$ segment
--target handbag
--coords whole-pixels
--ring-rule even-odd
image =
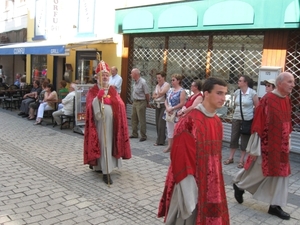
[[[247,120],[243,120],[240,128],[240,132],[241,134],[250,135],[251,133],[252,120],[246,121]]]
[[[170,114],[166,112],[166,121],[169,122],[175,123],[175,120],[176,112],[174,112],[171,114]]]
[[[245,135],[249,135],[251,134],[251,130],[252,122],[254,120],[244,120],[242,109],[242,103],[241,98],[242,98],[241,96],[242,94],[240,90],[240,109],[241,113],[242,121],[240,128],[240,133]]]

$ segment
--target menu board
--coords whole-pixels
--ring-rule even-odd
[[[93,84],[77,84],[75,91],[76,91],[75,100],[75,118],[76,126],[83,125],[85,125],[86,111],[86,97],[88,92],[90,88],[94,86]]]

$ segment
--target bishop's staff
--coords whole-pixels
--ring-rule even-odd
[[[106,133],[106,124],[105,120],[104,103],[104,99],[102,96],[101,103],[101,108],[100,108],[103,121],[103,125],[104,147],[105,158],[106,162],[106,166],[108,182],[108,187],[110,187],[110,176],[108,172],[108,159]],[[102,72],[109,72],[109,68],[107,64],[102,60],[100,61],[100,55],[97,51],[97,59],[99,62],[95,71],[97,73],[99,73],[99,75],[98,79],[100,79],[100,88],[103,88],[104,90],[102,76]]]

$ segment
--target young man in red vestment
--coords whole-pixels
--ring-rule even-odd
[[[291,117],[291,102],[289,95],[295,85],[293,74],[286,72],[282,72],[276,79],[276,88],[271,92],[264,95],[255,111],[252,127],[252,134],[247,147],[249,154],[244,169],[238,172],[234,179],[234,195],[239,204],[243,203],[243,198],[244,190],[249,191],[255,199],[263,201],[271,205],[267,213],[277,216],[282,219],[289,220],[291,216],[282,210],[281,206],[287,205],[288,187],[288,177],[291,173],[289,160],[290,142],[290,134],[292,130]]]
[[[166,224],[171,225],[202,225],[206,224],[213,225],[219,225],[230,224],[229,219],[227,203],[222,172],[221,154],[222,146],[223,128],[221,120],[216,116],[216,109],[221,108],[225,101],[225,95],[227,92],[227,84],[223,80],[216,78],[208,78],[203,85],[203,102],[182,117],[177,124],[174,133],[174,140],[171,152],[171,162],[166,179],[164,192],[159,205],[158,217],[165,217]]]
[[[88,91],[86,99],[86,119],[84,137],[84,164],[89,164],[91,169],[98,171],[102,171],[103,175],[103,181],[108,184],[113,184],[110,174],[114,168],[122,166],[121,159],[127,159],[131,158],[131,154],[125,106],[122,100],[114,87],[109,85],[109,68],[107,64],[102,61],[98,65],[96,73],[102,76],[98,76],[97,83]]]

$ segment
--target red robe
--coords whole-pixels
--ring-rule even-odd
[[[127,120],[126,116],[126,112],[124,103],[117,92],[115,88],[111,86],[109,89],[107,94],[110,95],[111,104],[113,113],[113,146],[112,155],[116,158],[130,159],[131,157],[130,141],[129,140]],[[97,166],[97,159],[101,157],[100,142],[102,140],[99,140],[94,119],[92,103],[94,98],[96,97],[99,91],[98,85],[94,85],[87,93],[86,102],[86,117],[84,137],[84,164],[88,164],[93,166]]]
[[[193,105],[194,102],[197,97],[202,96],[202,93],[201,92],[195,95],[190,96],[187,100],[185,104],[186,109],[187,108]]]
[[[252,127],[252,133],[257,132],[261,140],[262,169],[264,176],[281,176],[285,177],[290,175],[291,171],[290,169],[289,156],[290,147],[289,143],[290,137],[290,133],[292,132],[291,115],[291,102],[289,97],[287,96],[284,98],[278,96],[273,93],[267,93],[260,101],[259,106],[255,109],[255,113],[253,122]],[[250,157],[249,159],[248,157],[245,167],[247,169],[251,163]]]
[[[166,179],[165,188],[159,206],[158,217],[165,217],[166,220],[174,187],[177,184],[189,175],[194,175],[198,188],[197,218],[196,225],[208,224],[215,225],[230,224],[226,197],[225,192],[221,161],[222,155],[222,145],[223,127],[221,121],[216,115],[213,117],[208,117],[197,109],[194,109],[184,117],[177,123],[174,133],[173,145],[171,151],[171,162]]]

